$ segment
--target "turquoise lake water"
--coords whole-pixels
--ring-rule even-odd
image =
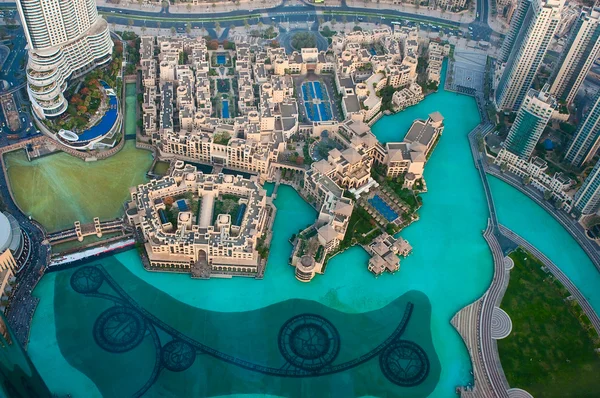
[[[415,118],[426,118],[432,111],[440,111],[445,118],[445,130],[425,170],[425,177],[429,192],[423,195],[424,204],[419,213],[421,219],[400,234],[414,246],[413,254],[401,262],[400,271],[393,275],[385,274],[376,279],[367,270],[368,255],[360,248],[352,248],[331,260],[324,275],[318,275],[309,284],[299,283],[287,261],[292,248],[288,241],[289,237],[314,221],[316,213],[290,186],[280,186],[276,200],[277,214],[265,280],[240,279],[195,281],[184,275],[145,272],[135,251],[122,253],[105,260],[107,271],[132,297],[136,297],[159,315],[168,317],[165,305],[174,312],[198,309],[219,313],[246,312],[293,300],[308,300],[318,302],[334,310],[357,317],[380,310],[385,311],[403,295],[415,290],[424,293],[431,306],[431,340],[442,369],[432,397],[454,397],[455,387],[471,381],[471,366],[465,346],[449,321],[456,312],[482,295],[492,279],[492,255],[481,234],[487,223],[487,210],[481,185],[469,149],[467,134],[480,121],[473,98],[442,91],[426,97],[423,102],[396,115],[382,118],[372,129],[382,142],[401,140]],[[102,396],[92,379],[103,381],[75,351],[85,351],[93,321],[77,300],[69,300],[67,280],[71,270],[45,275],[33,294],[42,298],[33,319],[29,350],[32,359],[52,391],[77,397]],[[583,251],[551,217],[522,194],[500,181],[492,179],[491,184],[501,222],[533,243],[571,277],[596,308],[600,308],[599,294],[592,288],[600,282],[600,277]],[[159,379],[162,390],[151,390],[169,397],[168,383],[186,383],[179,379]],[[64,318],[77,313],[81,314],[81,324],[76,328]],[[313,396],[307,386],[301,384],[302,395]],[[244,378],[246,384],[257,383],[254,379]],[[185,319],[180,321],[182,330],[186,328]],[[406,396],[423,396],[415,392]],[[231,389],[230,394],[240,393]]]

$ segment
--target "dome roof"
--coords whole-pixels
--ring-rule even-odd
[[[4,252],[10,245],[12,238],[12,228],[9,220],[6,215],[0,212],[0,253]]]

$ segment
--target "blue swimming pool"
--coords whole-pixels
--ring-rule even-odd
[[[391,222],[398,218],[398,214],[380,197],[377,195],[367,201],[382,215],[389,221]]]
[[[310,83],[308,83],[309,91],[310,89],[310,94],[311,98],[317,98],[315,90],[314,84]]]
[[[331,119],[330,114],[331,116],[331,111],[328,104],[324,103],[320,103],[318,106],[320,113],[320,118],[322,121],[326,121]]]
[[[303,99],[306,101],[308,101],[308,95],[307,90],[305,85],[302,85],[301,87],[303,95]]]
[[[224,55],[217,55],[216,57],[216,61],[217,65],[224,65],[226,62],[226,56]]]
[[[180,211],[188,211],[188,207],[187,204],[184,199],[181,199],[176,202],[177,206],[178,207]]]
[[[321,87],[321,83],[318,81],[317,81],[312,82],[312,83],[314,90],[313,90],[317,99],[323,100],[322,90]]]
[[[85,130],[79,137],[78,141],[88,141],[108,133],[115,123],[116,123],[118,115],[118,106],[117,97],[112,94],[109,98],[109,108],[106,112],[102,118],[99,123],[89,129]]]
[[[228,100],[222,100],[222,117],[227,119],[228,118],[230,117],[229,108],[229,104]]]

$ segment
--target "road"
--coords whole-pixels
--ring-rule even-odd
[[[32,318],[39,299],[31,296],[31,293],[41,277],[40,271],[47,266],[50,252],[50,247],[42,243],[44,240],[45,232],[38,224],[32,221],[25,215],[20,210],[13,201],[8,189],[4,168],[0,174],[0,194],[8,212],[16,218],[22,229],[29,235],[31,253],[29,261],[17,275],[17,283],[14,288],[14,292],[9,300],[6,313],[6,317],[18,340],[25,347],[27,343]]]

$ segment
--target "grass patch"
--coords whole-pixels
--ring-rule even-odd
[[[541,270],[542,264],[534,257],[520,248],[510,255],[515,264],[510,276],[510,283],[502,302],[502,307],[512,319],[513,327],[511,334],[506,338],[498,341],[498,348],[504,371],[511,386],[525,389],[536,397],[600,397],[600,356],[593,350],[599,346],[598,337],[577,303],[564,300],[569,295],[565,288],[549,274]]]

